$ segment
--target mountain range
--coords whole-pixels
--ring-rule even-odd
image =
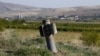
[[[0,2],[0,17],[9,17],[21,14],[21,15],[26,16],[33,16],[38,15],[45,16],[43,15],[48,16],[55,16],[64,15],[62,14],[67,15],[76,15],[80,16],[84,15],[85,16],[89,15],[89,16],[97,14],[95,15],[99,15],[100,13],[100,5],[92,6],[85,6],[71,7],[55,8],[43,8],[31,6],[20,5],[16,4],[8,3]]]

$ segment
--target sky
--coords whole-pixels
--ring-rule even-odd
[[[55,8],[66,7],[70,7],[83,6],[89,6],[100,5],[100,0],[0,0],[0,2],[5,2],[9,3],[20,4],[25,5],[38,7],[49,8]]]

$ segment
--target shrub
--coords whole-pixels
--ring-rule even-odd
[[[4,29],[5,28],[0,26],[0,31],[3,31]]]
[[[97,32],[91,31],[89,32],[83,32],[82,35],[81,40],[83,40],[83,43],[87,45],[97,45],[97,43],[98,43],[100,39],[99,38],[99,34]]]

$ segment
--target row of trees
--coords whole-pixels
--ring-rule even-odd
[[[17,19],[10,21],[0,18],[0,31],[4,30],[6,28],[14,28],[12,27],[16,28],[16,27],[21,25],[26,21],[22,20],[19,20]]]
[[[56,23],[57,25],[57,29],[60,31],[80,31],[78,32],[87,31],[91,31],[92,30],[100,32],[100,24],[92,24],[86,23],[88,24],[84,23]],[[42,24],[39,22],[25,22],[25,20],[20,20],[16,19],[11,21],[3,20],[5,19],[0,19],[0,30],[4,30],[2,29],[7,28],[20,29],[34,29],[38,30],[38,27]]]
[[[78,32],[87,31],[91,31],[92,30],[100,32],[100,24],[92,24],[80,23],[57,23],[57,27],[59,31],[80,31]]]

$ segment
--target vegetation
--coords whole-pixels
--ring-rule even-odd
[[[84,44],[89,45],[95,46],[98,45],[98,44],[100,40],[99,34],[97,32],[91,31],[89,32],[83,32],[82,35],[81,40],[83,40]]]
[[[57,24],[58,30],[63,31],[75,31],[79,32],[86,31],[91,31],[91,30],[95,31],[100,32],[100,24],[92,24],[80,23],[59,23]]]
[[[4,29],[4,28],[0,26],[0,31],[3,31]]]
[[[32,39],[31,38],[29,39],[25,38],[24,40],[23,38],[16,36],[18,35],[14,33],[16,32],[14,31],[10,33],[13,34],[9,37],[4,38],[6,37],[1,37],[0,40],[0,56],[52,56],[52,53],[48,50],[46,49],[44,43],[45,45],[44,39],[40,38]],[[2,52],[3,52],[3,53],[2,54]]]
[[[33,38],[27,37],[29,38],[24,38],[20,37],[17,35],[15,30],[14,30],[10,32],[11,36],[10,37],[6,36],[8,37],[3,37],[3,35],[0,39],[0,56],[100,56],[99,51],[100,53],[100,48],[96,49],[98,47],[89,48],[91,47],[83,47],[85,46],[82,47],[75,44],[63,42],[57,42],[56,44],[58,51],[58,53],[56,54],[54,54],[48,50],[47,49],[45,41],[45,38],[38,37],[34,38],[33,36]],[[96,48],[95,49],[95,50],[92,49]]]
[[[58,50],[58,53],[56,54],[51,53],[46,47],[46,45],[45,38],[41,38],[39,35],[38,28],[41,24],[40,22],[26,22],[23,20],[19,20],[17,19],[10,21],[2,19],[0,19],[0,32],[1,30],[0,35],[0,56],[100,56],[99,51],[100,53],[100,34],[99,36],[100,28],[100,24],[95,24],[91,23],[93,24],[87,23],[61,23],[57,22],[56,25],[57,23],[57,28],[59,32],[58,33],[55,37],[56,41],[56,45]],[[34,31],[34,33],[32,32],[28,33],[27,31],[29,31],[25,29],[29,29]],[[5,33],[6,29],[13,29],[11,30],[9,31],[11,32],[6,32]],[[29,34],[36,35],[35,37],[34,37]],[[19,31],[24,31],[22,32]],[[85,44],[87,45],[82,45]],[[27,33],[25,33],[26,31]],[[83,44],[81,43],[83,42]],[[76,33],[73,33],[74,32]]]
[[[94,30],[92,31],[100,32],[100,24],[96,24],[82,23],[57,23],[56,22],[58,31],[71,31],[80,32],[85,31],[89,31]],[[20,20],[16,19],[11,21],[3,20],[5,19],[0,19],[0,28],[2,31],[2,28],[6,28],[17,29],[37,29],[38,31],[38,27],[42,24],[39,22],[25,22],[24,20]]]

